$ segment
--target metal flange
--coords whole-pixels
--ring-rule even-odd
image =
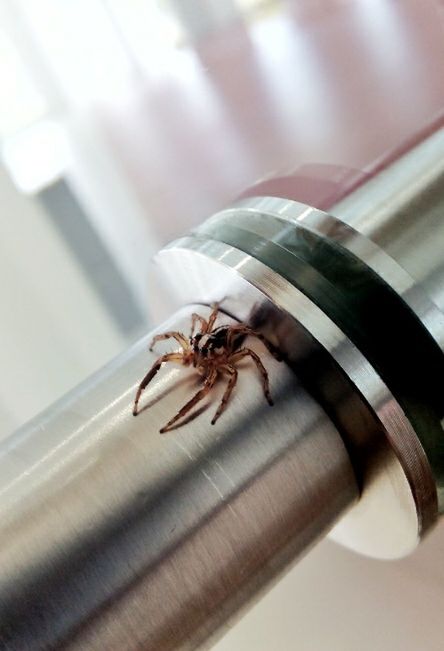
[[[392,558],[408,554],[437,518],[437,488],[430,461],[416,431],[421,421],[407,407],[424,408],[424,402],[409,401],[409,391],[403,394],[384,365],[391,348],[375,346],[373,333],[368,331],[365,315],[369,300],[387,296],[388,290],[370,267],[323,235],[303,226],[301,217],[321,213],[307,206],[277,199],[254,198],[215,215],[191,236],[174,243],[158,255],[158,262],[174,288],[180,275],[180,300],[197,300],[207,302],[224,298],[223,308],[237,318],[249,321],[276,341],[299,375],[314,394],[342,433],[352,459],[361,489],[361,500],[336,528],[332,536],[355,550],[375,557]],[[404,304],[394,299],[390,308],[405,318]],[[427,364],[440,364],[432,343],[433,355],[427,356]],[[422,354],[419,328],[415,335],[419,360]],[[400,374],[402,388],[409,388],[403,367]],[[389,371],[395,370],[399,356],[387,364]],[[416,381],[415,368],[410,376]]]
[[[172,244],[157,257],[174,291],[180,275],[179,302],[196,300],[207,302],[225,297],[223,307],[233,315],[263,329],[284,350],[286,357],[343,434],[361,489],[361,500],[333,531],[333,536],[353,549],[377,557],[390,558],[408,554],[444,510],[444,152],[444,129],[439,129],[414,148],[378,166],[372,174],[361,174],[355,183],[339,185],[328,201],[322,200],[322,210],[294,200],[305,179],[296,173],[283,184],[272,178],[245,192],[243,199],[209,219],[190,236]]]

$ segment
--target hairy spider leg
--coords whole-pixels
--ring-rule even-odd
[[[138,403],[140,399],[142,393],[157,373],[163,364],[170,361],[181,362],[183,361],[183,353],[171,353],[165,354],[158,358],[151,368],[142,380],[138,388],[134,402],[133,413],[134,416],[137,416],[138,412]]]
[[[250,336],[255,337],[260,340],[269,351],[278,361],[282,361],[282,356],[276,347],[272,344],[260,333],[251,328],[251,327],[240,324],[231,327],[228,335],[227,342],[227,348],[231,348],[233,345],[233,339],[237,336],[244,334],[246,336]]]
[[[208,333],[212,332],[214,324],[217,318],[219,311],[219,303],[215,303],[213,304],[212,305],[212,312],[209,318],[206,333]]]
[[[208,375],[205,380],[203,388],[198,391],[191,400],[189,400],[169,422],[165,426],[160,429],[160,433],[164,433],[171,429],[174,424],[183,417],[201,400],[207,395],[213,386],[217,378],[217,370],[212,370]]]
[[[192,338],[193,337],[196,324],[197,321],[200,321],[201,325],[201,329],[199,333],[204,334],[206,333],[208,328],[208,324],[207,322],[203,317],[196,313],[191,314],[191,329],[190,338]]]
[[[261,376],[264,394],[270,406],[274,404],[270,393],[269,384],[268,372],[266,370],[259,357],[255,352],[248,348],[243,348],[227,359],[232,364],[247,356],[251,357],[255,364]]]
[[[218,314],[218,303],[214,303],[212,306],[212,312],[210,315],[208,322],[199,314],[195,313],[191,314],[192,324],[190,337],[193,337],[196,324],[197,321],[200,321],[201,327],[200,334],[206,334],[212,331],[212,329]]]
[[[189,350],[190,344],[188,340],[183,333],[175,331],[170,331],[165,333],[156,335],[152,340],[149,349],[151,352],[156,342],[168,339],[173,338],[180,344],[180,346],[186,350]]]
[[[229,380],[225,391],[221,401],[213,418],[210,424],[214,425],[224,411],[230,397],[232,391],[237,381],[238,377],[238,372],[232,365],[227,365],[220,368],[222,370],[230,374],[231,376]]]

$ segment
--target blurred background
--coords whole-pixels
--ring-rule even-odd
[[[315,164],[333,165],[364,171],[429,125],[444,109],[444,4],[439,0],[69,0],[0,0],[0,369],[0,435],[2,439],[125,348],[164,315],[167,301],[155,284],[149,262],[157,249],[223,206],[260,178]],[[322,543],[217,645],[218,651],[277,650],[337,651],[374,650],[432,651],[442,649],[444,590],[443,530],[441,526],[410,559],[389,564],[363,559],[328,542]]]

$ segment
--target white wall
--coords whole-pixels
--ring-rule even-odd
[[[110,316],[102,305],[62,239],[56,233],[35,199],[19,194],[4,170],[0,167],[0,312],[1,334],[0,357],[0,438],[44,408],[117,353],[125,345]]]
[[[443,616],[444,594],[444,523],[422,543],[413,555],[402,560],[386,562],[361,557],[329,541],[324,541],[293,569],[214,647],[214,651],[441,651],[444,647],[444,620]]]

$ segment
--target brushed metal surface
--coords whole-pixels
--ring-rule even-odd
[[[209,421],[223,388],[220,382],[209,406],[182,427],[163,436],[157,431],[197,388],[194,372],[177,366],[164,367],[145,393],[137,419],[130,412],[136,386],[155,355],[147,351],[148,336],[33,422],[21,429],[0,447],[0,648],[10,651],[54,649],[125,651],[131,649],[190,650],[205,642],[333,525],[356,499],[358,491],[352,467],[342,439],[326,414],[301,386],[293,372],[253,343],[268,369],[275,406],[271,409],[263,398],[261,386],[254,369],[246,365],[240,370],[238,387],[225,413],[213,428]],[[189,329],[191,308],[185,308],[159,330]],[[208,308],[197,307],[202,315]]]

